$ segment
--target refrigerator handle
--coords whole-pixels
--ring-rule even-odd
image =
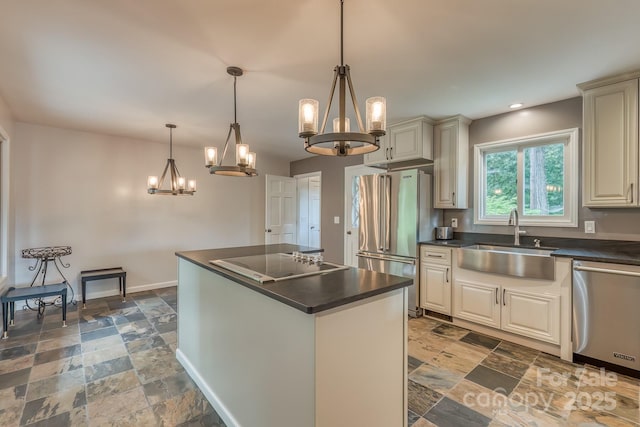
[[[391,214],[391,186],[391,175],[385,175],[386,180],[385,181],[385,224],[385,249],[390,251],[390,230],[391,226],[390,222]]]

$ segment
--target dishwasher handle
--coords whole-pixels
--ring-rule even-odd
[[[621,275],[636,277],[640,277],[640,272],[628,271],[615,269],[611,269],[594,267],[590,267],[578,265],[573,267],[574,271],[581,271],[592,272]]]

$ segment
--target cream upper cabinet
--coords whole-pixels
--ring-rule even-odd
[[[583,205],[587,207],[639,207],[638,193],[639,163],[638,152],[638,80],[640,72],[623,76],[598,80],[577,85],[583,92]]]
[[[408,166],[415,164],[415,165],[424,164],[425,160],[433,160],[433,121],[426,117],[420,117],[388,126],[386,135],[380,138],[380,149],[372,153],[364,154],[364,161],[365,165],[374,166],[385,166],[389,164],[398,163],[402,162]]]
[[[451,118],[439,121],[434,128],[434,208],[466,209],[468,205],[468,137],[469,133],[468,128],[472,120],[460,115]]]

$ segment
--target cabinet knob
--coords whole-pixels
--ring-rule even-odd
[[[347,231],[346,233],[347,235],[351,235],[353,233],[351,231]]]
[[[273,231],[270,229],[265,230],[266,232],[270,233]]]

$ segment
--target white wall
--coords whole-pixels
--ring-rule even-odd
[[[10,261],[10,256],[13,252],[13,216],[11,206],[11,161],[11,143],[13,132],[14,121],[10,109],[0,95],[0,138],[3,142],[0,145],[0,159],[1,163],[0,172],[0,237],[1,241],[0,248],[0,294],[4,292],[12,276],[12,264]]]
[[[174,157],[182,175],[196,178],[198,186],[195,196],[162,196],[146,194],[146,179],[149,174],[160,175],[168,156],[168,143],[157,143],[16,122],[12,162],[14,166],[15,250],[15,283],[21,285],[30,283],[34,274],[27,269],[33,262],[20,257],[21,249],[40,246],[71,245],[73,254],[62,259],[72,266],[63,272],[77,290],[79,271],[88,269],[122,266],[127,272],[127,288],[132,292],[136,288],[176,281],[176,251],[264,243],[264,174],[288,175],[288,162],[258,156],[260,177],[254,178],[213,177],[204,166],[202,147],[179,147],[179,132],[174,133]],[[89,296],[118,289],[113,280],[90,284]]]

